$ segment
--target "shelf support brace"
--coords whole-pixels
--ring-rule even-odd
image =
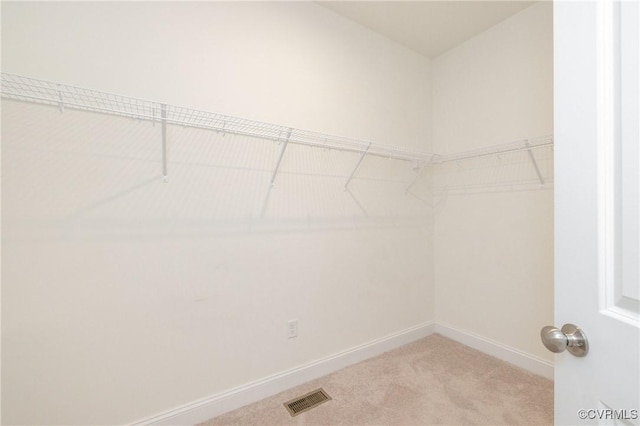
[[[58,90],[59,104],[59,109],[61,113],[64,112],[64,103],[63,99],[62,92],[61,90]]]
[[[269,200],[271,191],[274,186],[274,183],[280,166],[286,149],[288,145],[293,129],[289,128],[286,138],[282,147],[280,151],[278,159],[270,180],[270,183],[267,194],[264,201],[261,216],[262,218],[265,215]]]
[[[282,147],[274,170],[270,181],[270,187],[271,189],[274,185],[275,179],[282,161],[283,157],[291,136],[292,131],[291,127],[288,131],[286,138]]]
[[[526,142],[527,149],[529,157],[534,167],[539,180],[541,185],[544,185],[545,183],[544,179],[540,171],[536,160],[535,157],[532,152],[529,142]]]
[[[361,165],[369,150],[371,146],[371,143],[369,143],[364,151],[363,151],[359,160],[351,174],[345,184],[344,189],[346,192],[348,189],[348,187],[351,181],[355,175],[357,171]]]
[[[405,189],[405,192],[408,193],[411,188],[418,180],[421,176],[423,171],[429,163],[429,161],[425,161],[419,168],[416,173],[416,175],[413,179],[407,186]]]
[[[161,104],[161,120],[162,142],[162,166],[163,182],[168,182],[167,159],[167,108],[166,104]]]

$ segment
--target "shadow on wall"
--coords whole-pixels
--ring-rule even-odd
[[[172,125],[168,125],[168,183],[161,180],[161,125],[138,120],[80,111],[60,111],[54,107],[4,100],[2,106],[4,237],[8,240],[74,239],[87,240],[117,240],[170,238],[191,238],[261,232],[305,232],[319,230],[347,230],[356,228],[411,227],[428,225],[431,215],[428,173],[423,173],[407,192],[407,185],[416,178],[416,165],[409,162],[368,156],[346,190],[344,186],[359,160],[359,154],[297,145],[288,146],[271,189],[270,182],[282,147],[276,142]]]

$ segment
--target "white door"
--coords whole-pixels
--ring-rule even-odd
[[[555,146],[555,321],[558,328],[567,323],[578,325],[588,337],[589,350],[585,357],[577,357],[565,351],[555,356],[555,419],[557,424],[640,424],[640,407],[639,244],[640,152],[640,111],[638,107],[640,75],[638,60],[640,53],[640,8],[637,0],[619,2],[599,1],[556,1],[554,6]]]

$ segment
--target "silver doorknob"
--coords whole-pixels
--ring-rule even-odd
[[[589,347],[587,338],[583,331],[579,327],[572,324],[565,324],[561,329],[551,326],[546,326],[541,329],[541,339],[546,348],[552,352],[557,353],[563,352],[566,348],[572,354],[577,357],[583,357],[587,355]]]

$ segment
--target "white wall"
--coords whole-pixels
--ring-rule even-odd
[[[413,189],[423,200],[404,194],[404,184],[414,176],[410,165],[388,160],[368,159],[351,187],[353,197],[341,189],[358,156],[296,147],[288,149],[264,221],[259,216],[279,145],[170,126],[169,183],[160,182],[160,129],[144,122],[3,100],[2,390],[3,422],[9,424],[111,424],[131,422],[431,320],[433,316],[432,223],[424,186]],[[311,3],[130,3],[2,3],[2,71],[86,87],[430,152],[430,61]],[[299,318],[299,338],[286,340],[286,320]]]
[[[522,179],[522,173],[535,177],[535,172],[525,152],[501,159],[511,164],[498,176],[495,159],[481,160],[473,166],[452,164],[446,172],[455,178],[458,166],[476,181],[468,181],[470,192],[458,191],[456,195],[436,196],[438,205],[435,215],[435,242],[436,320],[550,362],[554,358],[540,343],[537,337],[542,326],[553,323],[553,191],[548,189],[533,191],[515,191],[506,186],[494,192],[486,183]],[[434,153],[447,154],[553,133],[552,2],[541,2],[519,13],[440,56],[432,62],[433,126]],[[444,179],[436,168],[433,182]],[[542,155],[547,170],[552,170],[552,164]],[[494,161],[485,170],[488,161]]]

